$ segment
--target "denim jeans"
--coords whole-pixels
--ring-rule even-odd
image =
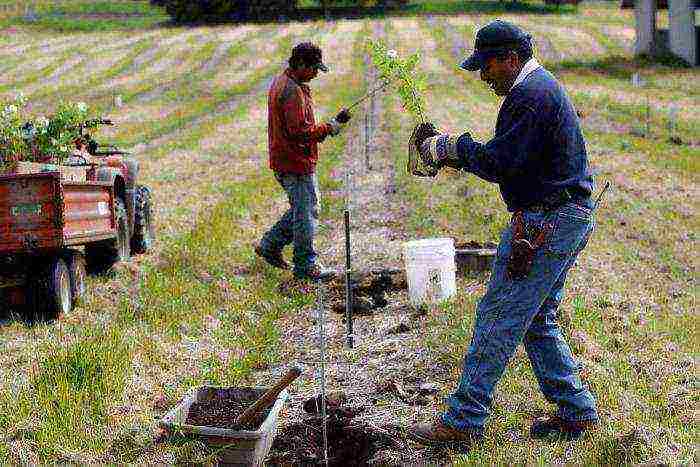
[[[512,225],[505,229],[501,238],[487,291],[477,307],[472,342],[464,359],[462,373],[457,390],[447,400],[447,411],[443,416],[443,421],[450,426],[462,430],[467,429],[482,430],[491,407],[494,388],[519,344],[523,343],[542,392],[548,401],[557,404],[559,417],[570,421],[597,420],[597,413],[593,396],[582,384],[578,375],[578,367],[557,323],[557,309],[561,301],[566,277],[577,256],[585,247],[594,225],[591,210],[573,203],[569,203],[555,210],[547,212],[524,212],[524,220],[528,225],[547,223],[554,227],[548,238],[536,254],[532,269],[526,279],[512,280],[506,274],[512,235]]]
[[[275,177],[287,194],[290,207],[271,229],[265,233],[261,242],[261,248],[266,251],[274,253],[279,252],[287,245],[293,243],[293,252],[294,274],[303,275],[315,264],[317,256],[313,244],[314,236],[318,226],[318,186],[315,174],[303,175],[276,172]]]

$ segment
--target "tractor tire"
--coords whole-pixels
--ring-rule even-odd
[[[48,322],[58,320],[62,315],[70,312],[73,307],[70,274],[67,266],[64,260],[59,258],[52,258],[39,265],[28,285],[28,309],[32,320]]]
[[[85,247],[88,270],[92,273],[99,274],[107,272],[116,264],[122,261],[128,261],[130,254],[129,229],[128,224],[127,214],[124,201],[120,198],[116,198],[115,203],[115,208],[117,231],[117,238],[106,240],[90,244]]]
[[[71,293],[74,306],[82,300],[86,291],[86,278],[87,272],[85,256],[81,252],[74,251],[67,255],[66,261],[69,272],[71,287]]]
[[[148,187],[139,185],[136,191],[134,231],[131,240],[131,254],[143,254],[148,252],[152,249],[155,238],[155,232],[153,224],[151,191]]]

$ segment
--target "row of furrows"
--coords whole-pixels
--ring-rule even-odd
[[[236,111],[244,102],[266,90],[281,65],[270,60],[270,56],[278,52],[281,48],[288,47],[293,39],[298,36],[293,33],[282,34],[269,31],[259,37],[256,42],[267,42],[274,37],[272,52],[261,58],[257,58],[253,67],[240,68],[241,75],[237,83],[229,89],[221,89],[207,90],[209,84],[205,82],[199,83],[203,92],[199,99],[192,93],[192,89],[187,89],[190,99],[198,100],[202,99],[204,103],[200,108],[182,110],[184,102],[176,100],[179,109],[176,118],[167,120],[147,129],[134,140],[139,143],[135,148],[138,152],[151,152],[157,149],[158,154],[163,155],[170,149],[177,148],[178,144],[173,138],[182,127],[195,128],[211,125],[219,116]],[[317,27],[312,35],[327,35],[333,29],[329,22],[329,26]],[[254,47],[250,50],[255,52]]]
[[[107,47],[91,52],[83,61],[70,60],[50,77],[34,84],[28,93],[33,93],[37,98],[48,102],[56,95],[74,95],[87,97],[94,90],[102,88],[112,89],[118,84],[144,82],[149,79],[156,79],[160,71],[183,61],[207,44],[199,45],[197,39],[202,39],[204,35],[179,34],[164,38],[148,36],[125,39],[115,46]]]
[[[146,41],[156,41],[159,37],[159,33],[149,32],[126,37],[96,33],[86,38],[81,35],[72,36],[72,41],[57,47],[50,46],[40,47],[36,50],[22,54],[12,65],[12,72],[3,77],[3,88],[20,89],[25,86],[50,82],[63,75],[74,72],[79,77],[78,72],[90,74],[91,62],[100,60],[104,56],[111,56],[116,53],[129,51],[136,44]],[[170,38],[177,37],[175,33],[170,33]],[[83,56],[84,60],[79,61],[75,58]],[[133,60],[139,60],[138,56]]]

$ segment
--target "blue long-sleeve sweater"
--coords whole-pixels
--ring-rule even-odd
[[[457,152],[461,168],[491,182],[498,183],[503,198],[510,212],[536,205],[566,189],[573,198],[578,198],[582,204],[591,206],[590,195],[593,190],[593,177],[589,167],[585,143],[574,107],[563,88],[549,72],[541,67],[532,72],[519,84],[514,87],[504,101],[498,116],[494,138],[485,144],[474,141],[467,132],[457,139]]]

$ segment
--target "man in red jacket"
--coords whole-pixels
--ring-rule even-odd
[[[276,178],[287,194],[290,208],[263,237],[259,244],[255,246],[255,252],[273,266],[288,270],[289,264],[282,258],[282,250],[286,245],[294,243],[294,276],[300,279],[325,280],[334,277],[334,272],[319,265],[313,243],[318,221],[318,187],[315,171],[318,158],[318,144],[328,136],[337,136],[351,117],[347,110],[342,111],[328,122],[316,124],[310,88],[307,84],[318,75],[318,70],[328,71],[322,60],[322,51],[317,45],[308,42],[296,45],[289,60],[289,67],[273,81],[268,94],[268,128],[270,167],[274,172]]]

